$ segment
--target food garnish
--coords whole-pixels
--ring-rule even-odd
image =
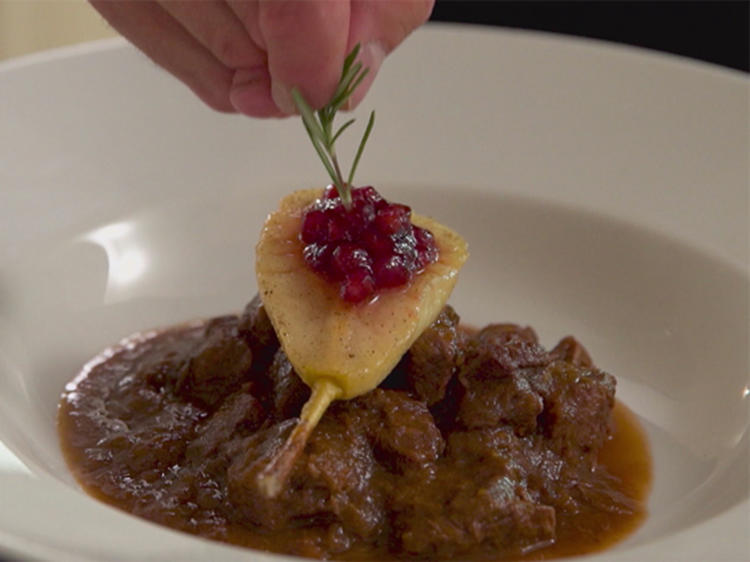
[[[267,497],[276,497],[312,431],[332,400],[352,398],[374,389],[392,370],[409,347],[442,310],[456,282],[458,272],[468,256],[466,243],[459,235],[431,219],[411,214],[409,207],[387,203],[370,187],[352,191],[350,182],[375,118],[372,113],[347,181],[343,180],[333,144],[353,119],[334,132],[332,120],[367,72],[356,59],[357,47],[346,59],[340,83],[330,103],[315,114],[296,89],[293,93],[308,133],[334,183],[333,189],[298,191],[282,199],[279,209],[267,218],[256,251],[256,275],[261,298],[284,350],[298,375],[313,390],[298,422],[277,455],[259,475],[257,484]]]
[[[297,88],[293,88],[291,93],[312,143],[324,166],[329,174],[345,208],[351,209],[351,188],[354,175],[361,156],[374,124],[375,113],[372,111],[346,181],[343,179],[335,148],[335,142],[344,131],[356,121],[352,118],[345,122],[339,129],[334,132],[333,125],[336,113],[348,100],[369,72],[369,68],[364,68],[361,62],[355,60],[361,47],[358,43],[345,59],[339,83],[330,101],[322,108],[316,111],[311,108]]]

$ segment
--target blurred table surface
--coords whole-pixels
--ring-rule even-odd
[[[537,1],[458,1],[438,0],[432,16],[432,21],[451,21],[538,30],[600,39],[639,46],[689,57],[740,70],[748,71],[748,2],[743,0],[710,2],[682,1]],[[50,48],[117,35],[84,0],[0,0],[0,60]]]

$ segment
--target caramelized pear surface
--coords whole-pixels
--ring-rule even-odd
[[[305,209],[323,194],[322,189],[296,191],[283,199],[278,210],[268,217],[256,249],[256,273],[260,295],[285,352],[300,377],[312,388],[321,379],[330,380],[341,389],[340,398],[348,399],[373,389],[384,379],[420,334],[436,317],[445,304],[456,282],[458,272],[468,256],[466,243],[459,235],[431,219],[413,214],[412,223],[433,232],[439,251],[438,261],[428,266],[404,288],[382,291],[369,303],[353,304],[342,301],[335,286],[309,268],[302,256],[303,242],[298,238]]]

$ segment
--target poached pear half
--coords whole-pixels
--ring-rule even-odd
[[[303,257],[304,244],[299,235],[305,210],[324,193],[320,188],[294,192],[282,199],[279,209],[267,217],[256,250],[256,275],[260,296],[283,349],[296,372],[313,391],[302,412],[299,423],[274,461],[261,473],[258,484],[268,497],[277,495],[285,478],[308,436],[332,400],[352,398],[372,390],[389,374],[412,344],[435,319],[445,305],[457,280],[458,272],[468,257],[467,244],[457,233],[429,218],[413,214],[412,223],[432,232],[438,249],[438,260],[427,266],[404,287],[380,291],[370,302],[351,304],[341,299],[336,285],[311,269]]]

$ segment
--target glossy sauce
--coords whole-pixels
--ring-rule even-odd
[[[529,553],[522,559],[531,560],[540,560],[591,553],[608,548],[635,532],[645,519],[647,515],[646,505],[652,482],[652,471],[651,456],[645,434],[635,414],[622,403],[617,401],[613,411],[613,435],[601,450],[598,459],[601,468],[617,481],[616,486],[619,492],[633,500],[638,508],[628,515],[616,512],[594,511],[585,512],[573,517],[562,518],[558,520],[558,537],[556,543],[547,548]]]
[[[205,494],[213,494],[217,505],[226,503],[225,474],[210,478],[201,484],[198,491],[185,492],[191,485],[174,459],[187,464],[198,438],[196,428],[205,427],[209,416],[206,408],[175,396],[157,379],[175,375],[169,373],[173,361],[199,347],[206,334],[202,324],[134,337],[92,361],[76,379],[67,386],[60,406],[59,429],[64,454],[73,473],[87,492],[98,499],[150,520],[205,537],[263,550],[310,556],[326,556],[346,560],[376,560],[395,559],[384,544],[349,544],[340,552],[317,550],[322,534],[336,532],[296,526],[270,531],[251,525],[240,525],[217,515],[219,509],[194,509],[195,502],[212,506]],[[561,512],[557,515],[555,544],[527,552],[474,550],[457,557],[461,559],[494,560],[508,558],[543,559],[588,553],[607,548],[633,532],[647,515],[645,505],[651,482],[651,459],[644,434],[633,414],[618,401],[612,413],[612,434],[599,453],[597,468],[587,485],[595,506],[612,506],[608,509],[579,507],[576,514]],[[241,423],[251,427],[267,427],[250,416]],[[211,471],[214,465],[203,463],[199,471]],[[396,559],[421,559],[408,554],[401,554]],[[326,544],[336,544],[337,538],[328,536]],[[206,482],[216,487],[207,490]]]

